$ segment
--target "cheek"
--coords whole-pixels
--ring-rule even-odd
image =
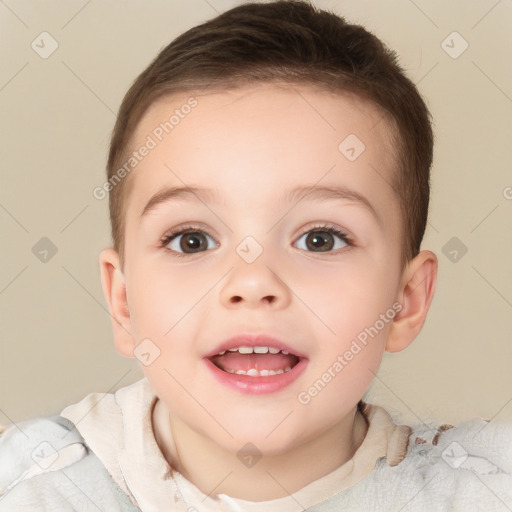
[[[332,268],[322,269],[318,266],[311,269],[304,269],[302,280],[302,295],[306,304],[313,315],[317,317],[317,324],[320,333],[335,344],[340,349],[349,341],[368,328],[372,326],[380,319],[380,315],[386,313],[391,307],[394,301],[396,288],[398,280],[398,274],[391,269],[382,267],[372,262],[356,261],[355,256],[351,263],[334,270]],[[378,323],[379,331],[387,331],[388,323],[385,327]]]
[[[127,294],[133,332],[134,337],[138,340],[145,338],[164,340],[169,336],[170,332],[188,312],[191,308],[194,295],[194,291],[190,284],[186,285],[177,273],[172,274],[161,271],[158,267],[148,265],[143,268],[138,268],[136,274],[134,273],[128,281],[130,285]]]

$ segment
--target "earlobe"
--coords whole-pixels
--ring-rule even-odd
[[[101,252],[99,258],[102,288],[105,298],[109,307],[111,318],[115,345],[118,352],[125,357],[134,358],[133,351],[135,347],[135,343],[131,334],[131,319],[127,301],[126,280],[120,268],[118,252],[111,248],[107,248]]]
[[[421,252],[409,262],[403,274],[398,301],[401,305],[401,309],[394,319],[389,332],[386,344],[386,352],[397,352],[406,348],[415,338],[419,333],[424,323],[434,295],[437,277],[438,262],[435,254],[426,250]]]

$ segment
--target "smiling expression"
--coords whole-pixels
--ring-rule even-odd
[[[399,204],[392,186],[395,158],[390,127],[376,106],[349,95],[336,95],[309,88],[279,87],[271,84],[197,96],[197,106],[141,161],[132,175],[125,219],[125,279],[130,331],[134,346],[149,338],[160,356],[142,368],[153,388],[175,418],[222,446],[234,451],[249,439],[266,453],[276,453],[298,445],[335,426],[354,409],[376,373],[385,349],[388,324],[306,406],[296,399],[346,352],[354,339],[396,301],[400,287],[402,239]],[[190,94],[169,96],[154,103],[142,118],[132,142],[137,148],[178,106],[185,104]],[[357,159],[342,143],[346,140],[360,143]]]

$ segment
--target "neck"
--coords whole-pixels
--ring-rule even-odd
[[[237,454],[225,450],[211,440],[191,430],[184,424],[174,418],[170,418],[164,403],[158,400],[153,413],[153,422],[156,441],[168,463],[204,493],[208,495],[225,494],[231,497],[251,501],[267,501],[281,498],[296,492],[312,482],[330,473],[348,461],[360,446],[367,432],[367,422],[360,412],[355,410],[328,431],[310,441],[299,446],[289,452],[273,456],[264,456],[252,467],[244,467],[237,458]]]

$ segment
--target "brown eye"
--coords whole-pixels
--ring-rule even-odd
[[[336,249],[340,249],[350,244],[347,235],[334,228],[326,228],[324,229],[315,229],[303,234],[297,241],[298,248],[308,251],[315,252],[328,252]]]
[[[310,250],[327,251],[332,249],[334,245],[333,237],[330,233],[319,231],[313,231],[308,234],[306,238],[306,245]]]
[[[176,252],[190,254],[201,252],[217,247],[215,241],[208,235],[199,231],[187,231],[189,232],[180,233],[173,235],[169,240],[167,247]]]

